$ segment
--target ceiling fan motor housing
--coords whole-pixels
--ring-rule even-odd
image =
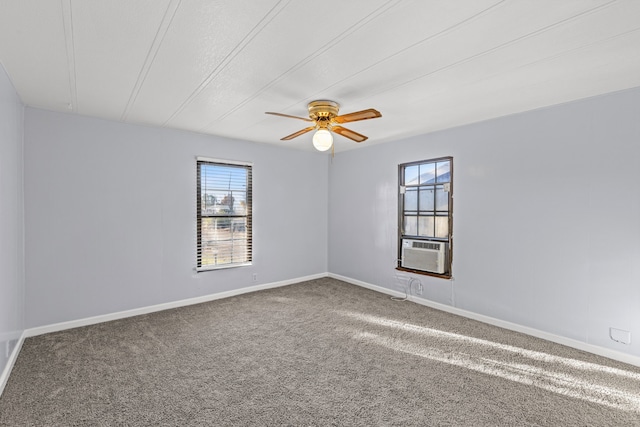
[[[329,124],[332,118],[337,116],[340,107],[338,103],[332,101],[324,100],[316,100],[318,101],[313,101],[308,104],[308,109],[310,118],[316,121],[317,125],[321,128],[326,128]]]

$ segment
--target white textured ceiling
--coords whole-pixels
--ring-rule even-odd
[[[306,104],[313,99],[330,99],[342,104],[341,114],[373,107],[382,113],[383,118],[347,124],[350,128],[371,138],[360,145],[336,135],[336,151],[378,143],[632,87],[640,86],[640,1],[634,0],[313,0],[0,0],[0,60],[26,105],[132,123],[148,124],[312,150],[310,133],[285,143],[278,139],[308,125],[301,121],[263,114],[266,110],[307,117]]]

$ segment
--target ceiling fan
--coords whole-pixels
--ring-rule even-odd
[[[333,143],[333,139],[331,131],[359,143],[365,141],[368,137],[341,126],[341,124],[351,122],[382,117],[381,113],[374,109],[368,109],[347,114],[342,115],[338,115],[340,105],[334,101],[322,100],[317,100],[308,103],[309,118],[294,116],[280,113],[270,112],[264,113],[279,116],[293,118],[313,123],[312,125],[285,137],[280,140],[290,140],[313,130],[317,130],[313,137],[313,141],[314,147],[320,151],[325,151],[332,147]]]

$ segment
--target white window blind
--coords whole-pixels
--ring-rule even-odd
[[[197,271],[237,266],[250,265],[252,261],[252,165],[247,163],[197,158]]]

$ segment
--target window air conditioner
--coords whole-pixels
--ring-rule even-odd
[[[406,268],[443,274],[445,271],[445,258],[446,242],[439,242],[418,240],[402,239],[402,249],[401,266]]]

